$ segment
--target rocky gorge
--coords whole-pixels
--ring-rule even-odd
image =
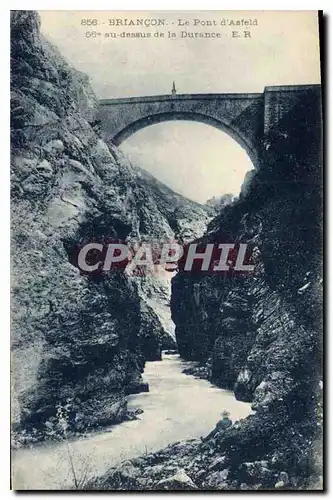
[[[226,413],[208,436],[178,443],[111,468],[106,474],[85,484],[85,489],[134,490],[199,490],[322,489],[321,431],[322,409],[322,361],[321,286],[322,232],[321,115],[311,94],[280,121],[278,130],[272,129],[263,142],[261,160],[252,176],[245,181],[239,198],[223,208],[212,221],[210,210],[175,193],[148,174],[131,165],[113,145],[104,143],[95,120],[98,103],[86,76],[74,70],[40,33],[39,15],[30,11],[12,11],[11,81],[12,219],[12,408],[14,445],[20,447],[45,439],[57,439],[65,432],[61,423],[65,415],[67,437],[126,420],[126,395],[149,390],[142,378],[145,362],[160,359],[162,348],[177,348],[182,358],[196,363],[188,372],[207,379],[222,388],[234,391],[237,399],[252,403],[253,414],[234,423]],[[173,238],[201,243],[240,242],[251,245],[256,271],[251,275],[202,275],[180,271],[172,278],[172,294],[165,279],[135,279],[118,270],[106,275],[85,276],[72,262],[77,245],[111,238],[129,241]],[[170,301],[175,333],[168,329],[165,313]],[[292,130],[295,115],[302,126]]]

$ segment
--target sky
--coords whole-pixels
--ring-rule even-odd
[[[225,193],[239,194],[241,184],[247,171],[253,168],[252,162],[243,148],[228,135],[213,127],[196,122],[180,121],[171,121],[150,126],[140,130],[125,141],[120,147],[124,153],[128,156],[133,164],[138,164],[138,157],[140,161],[140,165],[152,173],[175,191],[193,200],[204,203],[213,196],[218,196]],[[176,151],[178,156],[174,157]]]
[[[151,95],[169,94],[174,79],[178,93],[262,92],[265,86],[320,83],[320,70],[317,13],[313,11],[214,11],[184,12],[40,11],[43,34],[59,48],[61,52],[75,68],[88,74],[93,88],[99,98],[110,98]],[[132,163],[145,168],[158,178],[180,193],[199,202],[229,192],[238,194],[246,171],[253,167],[244,150],[226,134],[210,126],[193,122],[173,121],[147,127],[136,133],[122,143],[121,148],[131,159]],[[152,20],[161,19],[165,26],[123,26],[127,18],[127,23],[137,19]],[[208,32],[219,33],[221,38],[181,38],[182,30],[187,34]],[[125,37],[119,35],[139,32],[150,33],[150,37],[141,38]],[[97,19],[97,26],[87,27],[85,19]],[[168,38],[168,31],[176,32],[177,38]],[[87,32],[102,33],[94,37],[87,37]],[[230,21],[243,23],[243,26],[230,25]],[[107,37],[105,33],[115,33],[118,37]],[[250,31],[251,37],[244,37],[244,31]],[[156,32],[163,33],[163,37],[156,37]],[[231,36],[236,29],[238,37]],[[182,28],[180,24],[189,24]]]

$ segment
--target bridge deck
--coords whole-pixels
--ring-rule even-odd
[[[132,103],[154,102],[159,101],[195,100],[228,99],[251,99],[258,98],[264,94],[262,93],[207,93],[203,94],[187,94],[144,96],[130,97],[106,99],[100,99],[99,102],[102,105],[112,105]],[[308,90],[309,89],[320,88],[320,84],[308,84],[306,85],[297,85],[275,86],[268,86],[263,90],[271,92],[273,91],[280,92],[292,91],[291,92]]]

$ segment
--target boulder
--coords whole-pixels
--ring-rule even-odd
[[[154,489],[159,490],[194,490],[198,489],[198,488],[184,470],[185,469],[180,469],[176,474],[168,478],[161,480],[156,484]]]
[[[220,470],[224,469],[226,461],[226,457],[224,456],[216,458],[209,466],[208,469],[211,471]]]
[[[229,474],[229,469],[225,469],[221,471],[216,471],[212,473],[209,475],[204,483],[204,486],[210,488],[217,489],[220,485],[225,485]]]

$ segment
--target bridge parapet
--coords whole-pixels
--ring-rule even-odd
[[[233,93],[235,94],[227,93],[212,93],[210,94],[184,94],[166,95],[144,96],[122,98],[106,99],[100,99],[99,103],[101,106],[108,105],[112,105],[141,103],[154,102],[171,101],[194,100],[228,99],[247,99],[258,98],[263,94],[257,93]]]

